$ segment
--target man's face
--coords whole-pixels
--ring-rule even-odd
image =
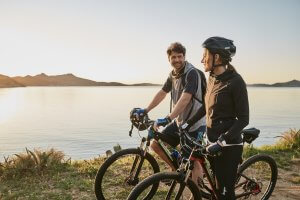
[[[172,66],[175,70],[180,70],[184,65],[185,59],[185,55],[184,57],[183,53],[172,52],[170,56],[169,57],[169,61]]]

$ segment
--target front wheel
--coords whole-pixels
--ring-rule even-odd
[[[179,200],[187,200],[191,199],[198,200],[202,200],[201,195],[197,187],[194,182],[189,178],[186,185],[184,182],[185,175],[177,172],[160,172],[149,177],[143,181],[138,184],[131,192],[126,200],[148,200],[152,199],[157,200],[165,199],[168,200],[172,199]],[[148,194],[154,184],[159,184],[159,187],[155,194],[149,197]]]
[[[126,198],[133,187],[140,181],[151,175],[160,171],[157,161],[153,157],[152,155],[147,152],[145,157],[142,150],[138,148],[131,148],[122,150],[114,154],[105,161],[99,169],[96,176],[94,190],[95,188],[95,194],[98,200],[113,200],[122,199]],[[148,195],[152,195],[156,190],[159,184],[155,184],[151,189]],[[140,167],[140,171],[136,170]]]
[[[249,198],[254,199],[265,200],[269,199],[275,187],[277,179],[278,171],[276,163],[273,158],[267,155],[262,154],[258,154],[253,156],[248,159],[239,167],[237,177],[237,181],[235,187],[236,198]]]

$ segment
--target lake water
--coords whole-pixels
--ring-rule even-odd
[[[129,111],[135,107],[146,107],[160,87],[28,87],[26,88],[11,88],[0,89],[0,160],[5,156],[24,151],[25,147],[30,148],[42,148],[44,149],[53,147],[63,151],[73,159],[89,159],[104,153],[118,143],[123,147],[136,147],[139,143],[139,136],[135,130],[131,139],[127,134],[130,128]],[[300,88],[252,88],[248,88],[250,107],[250,123],[247,127],[255,127],[261,130],[261,135],[253,144],[257,146],[264,144],[271,144],[275,142],[275,137],[279,135],[283,132],[292,128],[300,129]],[[148,115],[153,119],[166,116],[169,110],[169,96],[154,110]],[[141,132],[141,135],[146,135],[146,132]]]

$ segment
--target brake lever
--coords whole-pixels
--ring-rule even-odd
[[[131,125],[131,128],[129,132],[129,136],[132,137],[132,132],[134,127],[132,123]]]

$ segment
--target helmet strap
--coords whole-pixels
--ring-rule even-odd
[[[213,54],[212,67],[211,71],[213,72],[213,71],[215,67],[224,66],[224,63],[216,64],[215,63],[215,55],[217,54]]]
[[[225,66],[225,68],[228,64],[229,63],[225,63],[215,64],[215,55],[217,54],[213,54],[212,67],[213,68],[209,71],[213,72],[216,67]]]
[[[211,72],[213,72],[213,71],[215,67],[215,55],[217,54],[211,54],[213,55],[212,66]]]

